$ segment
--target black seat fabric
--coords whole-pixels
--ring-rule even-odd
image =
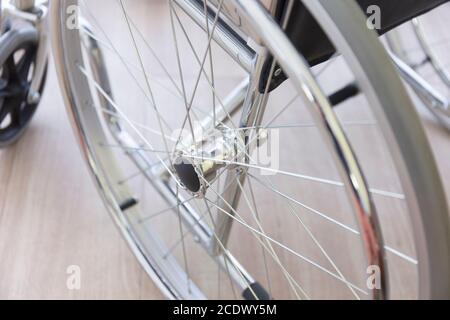
[[[287,32],[292,41],[296,44],[297,49],[302,53],[311,65],[325,61],[334,54],[335,50],[325,34],[321,29],[312,16],[305,8],[300,1],[296,1],[292,12],[296,13],[296,18],[291,20],[287,28]],[[372,5],[378,5],[381,10],[381,30],[377,31],[381,35],[401,24],[430,10],[450,0],[357,0],[362,9],[366,12],[368,7]],[[342,1],[340,0],[328,0],[331,1]]]

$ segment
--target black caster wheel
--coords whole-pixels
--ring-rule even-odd
[[[13,25],[8,26],[0,39],[0,148],[6,147],[17,141],[22,135],[31,121],[37,109],[41,95],[45,85],[47,70],[46,64],[45,71],[39,91],[35,99],[29,99],[29,92],[33,78],[35,74],[35,67],[38,48],[38,41],[39,37],[36,29],[30,25],[24,24],[15,26]]]

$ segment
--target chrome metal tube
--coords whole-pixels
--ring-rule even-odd
[[[241,38],[227,26],[226,26],[219,21],[213,35],[213,40],[233,58],[242,68],[248,72],[252,70],[253,61],[255,54],[251,48],[245,44],[246,39]],[[207,31],[207,20],[205,19],[204,8],[199,3],[199,1],[191,0],[174,0],[174,3],[180,8],[199,26],[203,29]],[[211,15],[208,18],[210,26],[213,25],[215,17]]]

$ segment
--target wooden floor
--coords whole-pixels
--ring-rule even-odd
[[[0,152],[0,298],[58,298],[67,299],[76,298],[139,299],[162,298],[158,291],[147,278],[123,241],[105,210],[92,183],[81,157],[70,127],[52,68],[50,72],[48,86],[38,114],[30,129],[19,143],[12,148]],[[69,291],[66,286],[67,268],[72,265],[80,266],[82,273],[82,291]]]
[[[21,141],[9,149],[0,151],[0,299],[159,299],[161,295],[140,267],[117,231],[100,200],[81,157],[68,120],[57,83],[54,70],[51,64],[46,92],[37,116]],[[428,112],[419,106],[420,111],[439,164],[447,194],[450,202],[450,135],[439,126]],[[68,290],[66,283],[68,278],[67,269],[73,265],[81,267],[81,290]]]

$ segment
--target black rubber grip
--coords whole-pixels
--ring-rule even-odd
[[[137,199],[132,198],[128,199],[121,204],[120,203],[120,208],[122,211],[126,211],[131,208],[138,204],[138,201],[136,200]]]
[[[355,83],[351,83],[342,88],[331,95],[329,97],[330,102],[333,107],[338,105],[342,103],[348,99],[353,97],[359,94],[359,92],[360,92],[358,87]]]
[[[250,287],[245,290],[242,295],[245,300],[253,301],[258,300],[267,301],[272,299],[268,292],[264,289],[264,287],[257,282],[251,284]]]

